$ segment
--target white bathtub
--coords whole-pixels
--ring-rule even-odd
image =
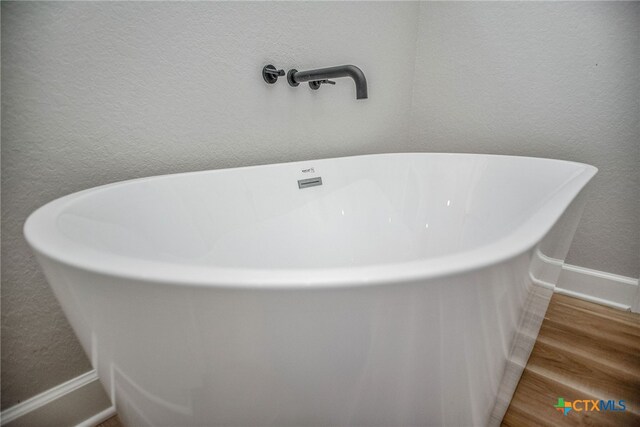
[[[339,425],[378,426],[448,425],[453,426],[497,424],[501,420],[527,359],[581,213],[580,191],[597,171],[592,165],[524,157],[453,154],[382,154],[160,176],[108,185],[57,199],[30,215],[24,233],[73,327],[124,423],[132,426],[261,425],[284,426]],[[298,179],[322,178],[322,185],[299,189]]]

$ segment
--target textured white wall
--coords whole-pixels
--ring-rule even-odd
[[[418,5],[407,3],[31,3],[2,3],[2,408],[7,407],[87,370],[88,364],[23,239],[21,229],[27,214],[46,202],[72,192],[110,182],[155,174],[395,150],[407,145]],[[283,79],[270,87],[261,79],[261,68],[269,62],[279,67],[303,69],[352,63],[362,68],[369,82],[369,100],[356,101],[353,81],[339,78],[336,85],[311,91],[305,83],[294,90]]]
[[[412,149],[418,151],[445,151],[508,154],[558,158],[588,163],[599,167],[599,173],[589,185],[587,206],[567,259],[569,263],[637,278],[640,268],[640,3],[612,2],[453,2],[421,4],[412,113]]]

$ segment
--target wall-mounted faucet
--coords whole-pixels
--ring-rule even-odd
[[[365,76],[361,69],[353,65],[342,65],[333,67],[303,71],[298,71],[292,68],[287,74],[287,79],[290,85],[294,87],[299,85],[302,82],[308,82],[312,89],[317,90],[323,84],[334,84],[336,83],[328,79],[344,77],[350,77],[354,80],[356,88],[356,99],[367,99],[368,95],[367,84]]]

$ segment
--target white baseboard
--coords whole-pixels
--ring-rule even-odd
[[[557,293],[563,294],[619,309],[629,311],[638,311],[637,303],[639,283],[637,279],[572,265],[564,264],[562,270],[556,289]]]
[[[116,411],[110,404],[102,387],[99,383],[96,371],[92,370],[52,388],[5,410],[0,413],[0,425],[10,427],[14,425],[65,425],[70,427],[75,425],[84,427],[93,426],[115,415]]]
[[[116,410],[114,406],[112,406],[95,415],[76,425],[76,427],[94,427],[99,424],[108,419],[116,415]]]

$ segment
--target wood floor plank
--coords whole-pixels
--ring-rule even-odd
[[[640,426],[640,417],[630,412],[618,412],[614,413],[608,412],[571,412],[565,416],[554,407],[559,397],[563,397],[567,401],[572,401],[580,399],[597,399],[597,396],[579,391],[551,378],[543,376],[526,369],[521,379],[510,406],[503,420],[503,426],[515,427],[532,426],[578,426],[582,425],[605,426]]]
[[[104,421],[96,426],[97,427],[123,427],[123,426],[120,420],[117,415],[114,416]]]
[[[634,351],[631,346],[623,346],[603,340],[599,341],[597,345],[593,345],[594,336],[577,330],[569,330],[562,325],[551,321],[546,321],[542,326],[537,341],[557,347],[569,349],[572,352],[585,357],[590,357],[599,363],[615,369],[620,369],[636,379],[640,378],[640,373],[637,368],[640,364],[640,352]]]
[[[575,298],[560,294],[554,294],[552,301],[552,306],[563,306],[586,311],[588,315],[601,317],[606,319],[625,323],[636,326],[640,326],[640,315],[616,309],[602,305],[593,303]]]
[[[614,317],[608,317],[601,314],[590,314],[586,309],[573,307],[565,304],[550,304],[545,318],[545,322],[552,322],[570,332],[579,332],[590,335],[594,341],[599,342],[600,341],[627,348],[631,351],[640,352],[640,323],[636,325],[632,322],[622,322]],[[630,316],[634,313],[628,313]]]
[[[503,421],[503,426],[556,426],[560,425],[627,426],[640,426],[640,315],[614,309],[554,293],[534,348]],[[565,416],[553,407],[560,396],[567,401],[586,399],[591,400],[625,400],[627,409],[623,412],[601,411],[571,411]]]
[[[531,371],[565,384],[573,388],[605,400],[613,399],[631,401],[640,395],[640,379],[618,369],[599,363],[588,356],[581,356],[567,349],[551,346],[542,342],[538,341],[527,364],[527,369]]]

